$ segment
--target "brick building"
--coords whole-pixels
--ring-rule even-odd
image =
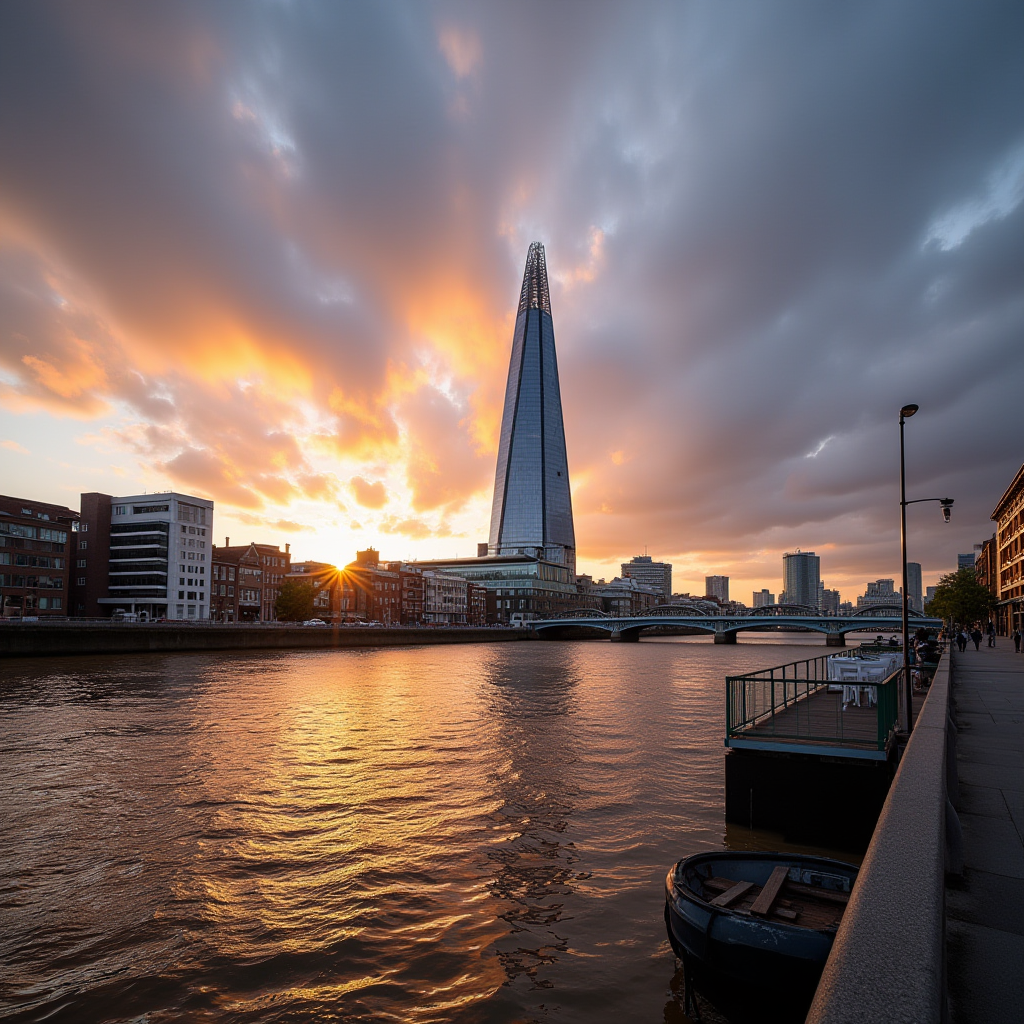
[[[386,567],[381,566],[378,551],[372,548],[357,552],[356,560],[345,567],[340,577],[340,618],[347,622],[379,622],[385,625],[397,625],[402,623],[403,575],[398,563],[391,563]],[[407,583],[406,590],[411,589]]]
[[[277,621],[276,610],[276,602],[283,581],[290,571],[290,544],[286,544],[283,553],[278,545],[252,544],[259,557],[263,575],[262,611],[261,619],[266,622]]]
[[[979,545],[979,551],[974,565],[974,569],[977,582],[988,589],[994,598],[998,600],[999,592],[999,582],[998,551],[996,534]]]
[[[4,618],[66,616],[74,613],[69,605],[70,579],[74,531],[78,528],[79,513],[65,506],[0,495],[0,615]]]
[[[1024,631],[1024,466],[1022,466],[997,504],[991,516],[997,525],[996,540],[996,552],[998,579],[996,618],[997,628],[1001,635],[1009,635],[1015,628]]]
[[[252,622],[267,621],[262,618],[265,603],[264,569],[259,548],[264,546],[253,544],[231,546],[227,537],[225,546],[213,548],[213,572],[214,586],[211,596],[211,619],[223,622]]]
[[[338,621],[340,613],[340,579],[337,567],[332,564],[313,561],[306,561],[291,564],[287,579],[309,584],[314,588],[313,616],[328,622]]]
[[[420,626],[424,623],[425,583],[422,570],[415,566],[405,563],[388,563],[388,569],[399,572],[401,599],[401,624],[407,626]]]
[[[490,616],[496,617],[496,599],[487,588],[477,583],[467,582],[467,624],[473,626],[483,626],[493,620]]]

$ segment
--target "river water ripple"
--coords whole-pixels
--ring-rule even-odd
[[[772,845],[771,837],[724,825],[724,675],[823,653],[810,647],[748,642],[732,647],[666,640],[637,643],[519,643],[356,651],[152,656],[12,661],[0,666],[0,764],[3,770],[0,902],[0,1016],[3,1020],[284,1022],[315,1021],[677,1021],[679,980],[662,919],[664,873],[678,857],[707,848]]]

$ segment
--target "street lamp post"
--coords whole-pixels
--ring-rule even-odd
[[[906,528],[905,458],[904,443],[904,420],[914,415],[919,407],[915,404],[910,404],[901,408],[899,421],[900,431],[900,488],[902,579],[902,625],[903,681],[905,701],[906,730],[908,734],[912,731],[912,689],[909,665],[908,582]]]
[[[915,404],[910,404],[901,408],[899,421],[900,431],[900,488],[902,579],[902,639],[903,661],[904,708],[908,736],[913,727],[912,706],[912,690],[909,662],[908,585],[906,528],[906,509],[909,504],[935,501],[940,504],[943,518],[946,523],[950,522],[953,499],[947,498],[933,498],[906,500],[905,479],[904,422],[918,411],[919,407]]]

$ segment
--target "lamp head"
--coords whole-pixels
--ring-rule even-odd
[[[908,418],[913,416],[919,410],[919,406],[915,404],[909,404],[901,408],[900,412],[901,418]]]
[[[951,507],[954,503],[953,499],[946,498],[940,500],[940,505],[944,521],[944,522],[949,523],[951,518]]]

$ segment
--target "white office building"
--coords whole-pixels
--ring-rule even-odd
[[[620,564],[621,577],[635,580],[643,586],[657,590],[666,602],[671,600],[672,590],[672,563],[654,562],[651,556],[645,555],[634,556],[629,562]]]
[[[213,515],[214,501],[175,492],[110,497],[110,514],[107,595],[99,598],[100,606],[146,618],[164,618],[179,620],[203,620],[209,617]]]

